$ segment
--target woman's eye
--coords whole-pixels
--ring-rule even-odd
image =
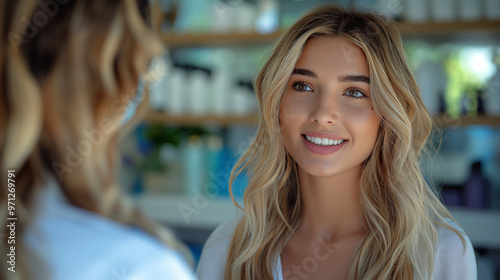
[[[362,98],[367,96],[361,91],[356,89],[355,89],[348,89],[344,94],[350,97],[355,98]]]
[[[309,86],[306,84],[302,82],[297,82],[292,85],[292,86],[295,90],[303,92],[304,91],[313,91],[310,86]]]

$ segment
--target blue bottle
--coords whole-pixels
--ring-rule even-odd
[[[480,161],[477,161],[472,164],[471,175],[464,185],[464,203],[466,207],[471,208],[487,208],[489,205],[489,182],[485,177],[482,172],[482,165]]]

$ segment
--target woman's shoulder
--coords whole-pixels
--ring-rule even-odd
[[[130,245],[125,247],[123,242],[120,246],[124,249],[118,249],[118,246],[112,246],[110,249],[115,251],[109,262],[109,266],[112,270],[112,275],[116,274],[124,277],[119,279],[167,279],[194,280],[196,279],[193,271],[186,262],[181,254],[175,250],[167,247],[157,241],[141,232],[138,236],[129,236]],[[104,271],[102,275],[107,277],[106,279],[111,279],[108,272]],[[108,259],[102,259],[102,263],[106,263]],[[96,279],[94,278],[84,278],[87,279]]]
[[[225,267],[231,240],[236,227],[240,221],[239,217],[225,222],[217,227],[213,232],[205,243],[196,272],[197,275],[200,280],[219,280],[224,278]]]
[[[127,268],[131,268],[131,273],[130,277],[122,279],[168,279],[191,280],[195,280],[194,272],[185,261],[180,253],[171,248],[167,248],[162,244],[156,244],[156,240],[152,241],[149,241],[149,248],[136,255],[134,258],[127,257],[123,260],[118,258],[113,266],[116,267]],[[129,248],[128,255],[132,254],[143,249],[140,247],[136,247],[134,251],[133,248]]]
[[[86,220],[84,225],[78,224],[70,225],[71,221],[62,219],[51,219],[47,226],[33,225],[24,235],[24,240],[30,251],[35,255],[45,260],[41,265],[46,266],[51,279],[137,279],[181,279],[190,280],[195,279],[194,274],[179,253],[173,249],[167,247],[141,230],[114,223],[113,221],[104,221],[97,217]],[[94,269],[86,269],[91,266]]]
[[[446,219],[449,225],[456,230],[459,234],[452,230],[441,225],[437,227],[438,239],[438,245],[435,256],[434,279],[463,279],[472,280],[477,279],[476,262],[473,248],[470,240],[462,228],[450,219]]]
[[[227,244],[228,246],[235,229],[239,222],[241,218],[240,217],[236,217],[219,225],[212,233],[206,242],[204,246],[204,249],[208,249],[214,247],[218,247],[222,244],[228,243]]]
[[[22,237],[27,249],[38,259],[42,260],[40,269],[46,267],[51,279],[115,279],[118,275],[124,277],[118,279],[129,279],[125,276],[139,276],[144,279],[194,279],[194,276],[178,252],[165,246],[156,239],[141,230],[122,224],[71,205],[51,193],[42,193],[38,198],[40,203],[36,206],[37,213],[34,220],[27,228]]]

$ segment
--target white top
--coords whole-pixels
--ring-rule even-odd
[[[32,224],[27,228],[22,237],[25,245],[30,251],[29,257],[37,258],[42,262],[41,267],[30,264],[31,271],[40,279],[69,280],[124,280],[128,279],[143,280],[173,279],[186,280],[194,280],[195,276],[178,252],[168,248],[152,237],[138,229],[126,226],[106,218],[69,204],[58,188],[53,179],[43,190],[35,194],[35,216]],[[42,277],[46,272],[48,277]]]
[[[438,227],[438,247],[435,255],[434,280],[443,280],[447,279],[460,280],[477,280],[476,262],[473,249],[470,241],[464,232],[463,236],[466,241],[466,250],[463,254],[463,247],[461,239],[452,231],[442,227]],[[225,266],[227,258],[230,241],[239,219],[237,218],[222,224],[216,228],[207,241],[204,246],[198,267],[196,273],[200,280],[219,280],[224,279]],[[277,262],[274,266],[273,273],[274,280],[283,280],[281,261],[279,257]],[[454,223],[449,221],[458,231],[464,231]]]

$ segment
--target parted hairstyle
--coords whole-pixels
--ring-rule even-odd
[[[453,231],[465,242],[462,236],[447,222],[446,218],[452,219],[448,211],[439,200],[435,191],[424,179],[419,165],[419,158],[432,128],[432,120],[421,99],[418,87],[408,65],[397,24],[379,15],[333,6],[321,6],[308,13],[296,22],[278,41],[256,79],[254,85],[259,104],[260,116],[258,130],[255,138],[232,171],[230,183],[240,172],[247,172],[250,178],[244,194],[244,214],[236,228],[231,241],[225,271],[225,279],[272,279],[273,267],[286,244],[300,223],[302,208],[296,163],[287,152],[280,132],[279,117],[280,104],[295,65],[308,39],[314,37],[341,37],[349,40],[361,48],[366,56],[370,75],[370,97],[375,111],[381,122],[373,151],[363,164],[360,182],[360,198],[367,234],[353,256],[348,279],[430,279],[434,265],[434,252],[437,239],[436,225],[440,225]]]
[[[33,256],[22,243],[21,235],[32,219],[32,194],[46,184],[49,174],[57,179],[62,192],[71,204],[128,225],[140,228],[162,241],[167,246],[179,248],[172,234],[143,216],[117,185],[118,150],[116,145],[128,126],[133,126],[144,113],[148,102],[142,102],[134,119],[123,126],[122,121],[128,104],[136,97],[138,80],[147,67],[151,58],[163,52],[163,46],[149,24],[149,10],[147,0],[60,0],[54,1],[20,0],[16,1],[0,1],[0,38],[1,42],[0,75],[0,159],[2,187],[0,191],[0,219],[6,222],[8,205],[7,170],[15,170],[15,213],[17,218],[16,231],[16,274],[7,270],[7,256],[9,229],[3,226],[0,246],[2,267],[0,279],[30,279],[35,266],[43,267],[49,256]]]

